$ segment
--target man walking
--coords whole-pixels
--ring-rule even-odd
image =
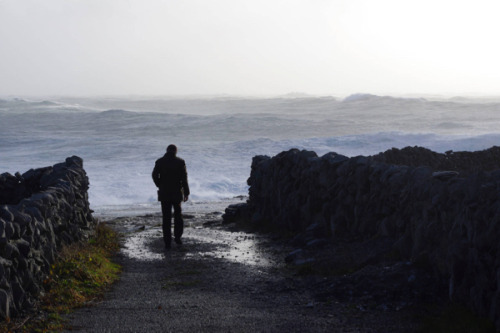
[[[177,147],[172,144],[167,147],[166,154],[161,158],[156,161],[152,176],[154,182],[158,189],[158,201],[161,202],[163,221],[162,225],[164,242],[167,249],[171,248],[171,224],[172,206],[174,210],[174,236],[176,244],[182,245],[181,237],[183,233],[183,223],[181,205],[182,201],[187,201],[190,193],[187,177],[186,165],[184,160],[176,156],[177,152]]]

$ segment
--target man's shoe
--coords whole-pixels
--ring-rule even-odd
[[[175,241],[176,244],[178,245],[182,245],[182,242],[180,238],[176,238]]]

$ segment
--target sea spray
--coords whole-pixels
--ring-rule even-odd
[[[478,150],[488,148],[500,142],[500,135],[497,131],[500,124],[500,102],[479,103],[473,100],[459,103],[451,101],[434,101],[362,95],[342,100],[332,98],[210,99],[64,99],[45,101],[31,101],[15,99],[0,100],[0,172],[24,172],[33,165],[49,165],[68,156],[77,155],[82,157],[90,180],[89,199],[94,210],[109,207],[156,207],[156,189],[151,179],[151,173],[155,160],[163,155],[168,144],[173,143],[179,147],[179,156],[186,160],[193,202],[210,202],[247,194],[246,180],[249,176],[252,157],[256,155],[273,155],[291,148],[312,150],[321,155],[332,151],[349,156],[370,155],[395,147],[400,148],[418,145],[440,152],[451,150]]]

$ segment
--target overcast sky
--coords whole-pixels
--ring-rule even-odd
[[[500,44],[497,39],[500,28],[500,1],[496,0],[236,0],[0,0],[0,95],[160,95],[205,94],[267,95],[301,92],[313,94],[344,95],[361,92],[379,94],[436,94],[459,95],[469,94],[500,95]]]

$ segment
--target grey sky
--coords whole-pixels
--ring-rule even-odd
[[[382,94],[430,93],[435,94],[500,94],[500,46],[498,42],[500,3],[495,0],[415,0],[202,0],[0,0],[0,95],[67,95],[144,94],[149,95],[208,94],[266,95],[293,92],[341,95],[359,92]]]

